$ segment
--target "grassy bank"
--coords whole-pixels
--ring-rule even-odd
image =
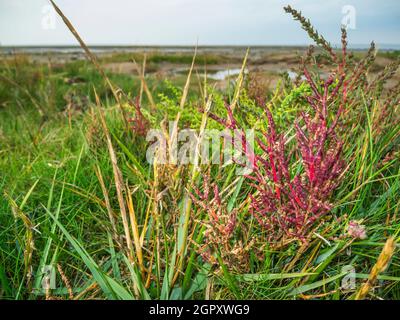
[[[175,82],[146,74],[142,57],[123,54],[108,60],[77,61],[61,64],[32,62],[25,54],[2,58],[0,65],[0,298],[5,299],[379,299],[400,299],[400,264],[397,245],[400,230],[399,209],[400,178],[399,145],[400,138],[398,56],[390,54],[390,64],[371,78],[376,53],[373,47],[362,56],[353,57],[346,49],[346,33],[342,30],[343,51],[333,51],[325,40],[312,29],[297,12],[289,10],[321,48],[315,53],[310,49],[299,64],[297,80],[284,75],[272,90],[252,72],[245,73],[247,55],[243,54],[242,72],[222,90],[190,68],[193,56],[150,55],[147,63],[188,63],[188,75],[179,75]],[[247,176],[235,174],[241,164],[170,164],[150,163],[145,159],[149,144],[145,134],[151,129],[160,129],[169,143],[174,131],[168,121],[178,120],[178,129],[192,128],[201,134],[206,129],[256,129],[254,171]],[[137,74],[131,75],[103,71],[104,63],[126,61],[137,61]],[[194,56],[195,65],[219,63],[221,57]]]

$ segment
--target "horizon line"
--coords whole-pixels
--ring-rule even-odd
[[[272,48],[287,47],[306,48],[313,44],[204,44],[200,45],[180,44],[87,44],[88,47],[97,48],[150,48],[154,47],[161,48],[222,48],[241,48],[245,47],[262,48]],[[10,44],[2,45],[0,41],[0,48],[6,49],[11,48],[78,48],[82,49],[79,44]],[[387,47],[385,48],[393,47],[393,49],[400,48],[400,43],[379,43],[375,42],[376,47]],[[348,44],[348,48],[369,47],[372,43],[355,43],[353,44]],[[331,43],[332,48],[341,47],[341,43]]]

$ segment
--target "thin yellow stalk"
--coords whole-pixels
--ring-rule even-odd
[[[134,58],[133,61],[137,72],[141,80],[141,88],[143,88],[145,92],[150,103],[151,109],[154,110],[156,109],[156,105],[154,101],[153,97],[150,90],[149,89],[146,82],[145,77],[144,64],[142,71],[141,69],[135,60]]]
[[[143,262],[142,246],[141,245],[138,226],[136,218],[136,215],[134,210],[132,197],[130,192],[127,193],[128,197],[128,207],[131,226],[136,252],[136,254],[139,266],[143,276],[145,268]]]
[[[245,57],[242,64],[241,70],[237,78],[234,96],[231,105],[232,112],[235,109],[237,102],[238,101],[244,78],[245,67],[246,67],[248,55],[249,53],[249,49],[247,49]]]
[[[100,118],[104,134],[105,134],[110,157],[112,163],[114,178],[121,215],[128,249],[128,257],[133,264],[133,250],[131,238],[129,228],[126,209],[123,195],[124,185],[122,179],[122,175],[118,166],[117,158],[115,152],[113,148],[111,139],[110,135],[104,116],[103,112],[98,95],[95,90],[96,102],[98,106]]]
[[[203,103],[204,105],[205,103],[205,98],[206,100],[204,89],[203,91],[203,87],[201,79],[197,69],[196,70],[196,75],[198,83],[198,85],[200,93]]]
[[[151,192],[150,193],[150,199],[146,212],[145,220],[144,223],[140,237],[140,243],[142,247],[144,239],[144,238],[148,228],[148,224],[150,216],[152,212],[156,219],[157,213],[157,205],[156,201],[157,197],[158,179],[158,168],[157,161],[158,153],[155,153],[153,164],[153,175],[154,175]]]
[[[188,92],[190,85],[191,75],[193,70],[196,57],[197,53],[197,45],[196,45],[190,69],[187,77],[182,96],[180,102],[180,108],[177,114],[172,131],[170,139],[168,140],[170,153],[172,151],[171,148],[172,148],[171,143],[173,143],[176,138],[177,133],[178,129],[178,124],[180,117],[185,105]]]
[[[96,165],[95,170],[96,175],[99,181],[103,194],[107,210],[111,224],[113,233],[113,238],[118,241],[119,241],[119,239],[117,231],[116,224],[113,211],[110,203],[108,191],[105,185],[99,165]]]
[[[128,123],[127,118],[124,111],[120,97],[118,94],[118,91],[114,86],[98,62],[96,57],[90,50],[72,24],[69,20],[63,13],[53,0],[49,0],[53,6],[55,10],[62,19],[68,28],[79,43],[88,58],[93,64],[98,71],[104,79],[111,90],[121,110],[126,126],[128,127]]]
[[[208,118],[208,114],[211,107],[212,101],[212,95],[210,95],[207,102],[202,116],[202,120],[200,128],[196,146],[195,149],[195,156],[193,168],[192,173],[192,179],[194,179],[196,172],[197,171],[198,171],[200,155],[200,148],[202,141],[204,137],[204,133],[206,128]]]
[[[146,289],[147,287],[148,289],[151,283],[151,280],[152,272],[151,272],[153,264],[155,251],[155,247],[154,246],[152,253],[149,264],[148,272],[145,284]]]
[[[72,299],[75,300],[79,300],[86,294],[90,291],[94,290],[94,289],[98,288],[98,284],[99,283],[95,282],[94,283],[90,285],[90,286],[83,290],[77,295]]]
[[[143,59],[142,70],[142,77],[144,80],[145,76],[145,72],[147,56],[145,52]],[[143,81],[141,81],[141,84],[139,96],[139,103],[141,106],[142,100],[142,99],[144,87]]]
[[[188,190],[191,187],[188,185],[184,199],[184,222],[182,228],[182,239],[180,243],[178,243],[178,253],[180,258],[179,262],[179,266],[173,278],[172,285],[177,279],[182,270],[185,254],[187,246],[187,238],[191,206],[192,202],[191,198],[189,197]],[[208,113],[211,107],[212,101],[212,95],[210,95],[205,107],[202,118],[199,135],[195,150],[195,157],[193,166],[191,180],[190,178],[189,184],[193,183],[198,175],[199,170],[199,160],[200,154],[199,152],[201,143],[203,139],[204,133],[206,126],[208,117]],[[178,235],[178,240],[180,239]]]
[[[82,48],[83,48],[85,53],[88,58],[94,65],[99,72],[106,81],[112,91],[114,95],[116,100],[119,101],[119,97],[113,85],[98,62],[96,57],[90,50],[80,36],[72,24],[69,20],[63,13],[53,0],[50,0],[51,3],[56,11],[62,19],[68,28],[77,40]]]
[[[68,291],[69,295],[69,299],[72,300],[74,299],[74,296],[72,288],[69,280],[63,271],[61,266],[58,262],[57,264],[57,268],[60,274],[64,284]]]

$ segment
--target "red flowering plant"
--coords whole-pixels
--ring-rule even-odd
[[[343,143],[337,135],[335,130],[345,102],[346,90],[343,81],[338,81],[334,87],[332,75],[324,83],[322,92],[305,69],[307,81],[312,89],[312,94],[306,98],[312,108],[312,112],[301,111],[300,121],[295,122],[297,151],[291,156],[287,155],[286,148],[287,140],[282,132],[278,132],[271,111],[265,106],[265,110],[268,121],[268,130],[255,140],[262,153],[257,155],[249,146],[242,129],[238,129],[238,122],[234,117],[230,106],[226,105],[228,113],[228,120],[222,119],[211,113],[210,117],[230,129],[234,129],[242,133],[242,147],[251,165],[252,173],[245,176],[256,191],[249,195],[251,212],[261,226],[265,228],[270,240],[279,240],[284,238],[306,240],[310,228],[332,208],[329,197],[340,181],[340,175],[343,169],[343,162],[341,155]],[[338,96],[340,91],[342,102],[332,121],[329,121],[331,103]],[[294,169],[300,161],[302,170],[298,173],[293,174]]]
[[[197,250],[203,260],[213,265],[218,265],[218,255],[227,267],[231,268],[235,268],[236,270],[245,269],[249,258],[248,255],[253,242],[249,242],[245,247],[242,242],[235,237],[235,233],[239,227],[237,218],[238,210],[236,209],[229,211],[224,203],[222,199],[222,195],[216,183],[210,183],[210,173],[204,174],[202,192],[198,187],[193,187],[193,192],[189,194],[192,200],[202,211],[207,213],[207,219],[202,219],[202,223],[204,230],[202,243]]]
[[[135,116],[134,118],[130,118],[129,117],[128,122],[132,123],[132,127],[131,128],[134,133],[140,136],[146,136],[148,129],[149,125],[149,121],[145,118],[141,110],[141,106],[140,99],[141,98],[137,97],[135,103],[131,102],[130,104],[134,107]]]
[[[300,111],[300,120],[294,124],[296,130],[295,143],[296,149],[292,157],[286,154],[287,141],[283,133],[278,133],[271,111],[265,108],[268,120],[268,131],[263,134],[263,139],[258,138],[257,143],[264,154],[256,156],[256,164],[253,170],[253,174],[248,176],[257,192],[250,195],[251,201],[251,211],[260,224],[267,230],[270,237],[276,240],[284,238],[296,238],[306,242],[309,230],[318,220],[331,210],[332,205],[329,201],[329,197],[340,181],[340,175],[343,169],[343,161],[341,157],[343,143],[336,133],[336,127],[346,99],[346,88],[340,80],[332,90],[333,77],[331,76],[324,82],[322,90],[319,89],[305,67],[304,72],[308,83],[312,89],[312,94],[305,97],[312,108],[312,112]],[[342,102],[332,121],[329,121],[331,104],[338,94],[342,87]],[[296,168],[297,173],[293,173]]]
[[[294,138],[293,149],[289,152],[289,140],[285,136],[285,132],[276,127],[272,112],[263,102],[263,98],[256,99],[264,107],[268,124],[268,129],[256,138],[257,145],[262,154],[257,154],[249,147],[244,134],[233,114],[232,107],[226,104],[228,119],[223,119],[214,114],[209,116],[229,129],[234,129],[241,133],[243,151],[247,157],[252,169],[252,173],[245,176],[255,191],[250,195],[250,209],[252,214],[264,229],[270,242],[299,240],[306,243],[312,230],[321,219],[329,213],[333,206],[330,200],[331,195],[340,182],[344,168],[344,162],[342,158],[342,151],[343,143],[337,131],[337,126],[346,105],[347,89],[347,84],[351,77],[347,77],[345,72],[346,56],[346,32],[342,28],[342,57],[341,61],[332,49],[327,50],[332,56],[332,60],[338,61],[336,70],[324,79],[318,74],[313,74],[308,70],[307,63],[308,59],[304,59],[303,64],[304,80],[310,88],[310,92],[304,95],[307,106],[299,111],[298,120],[293,124],[296,133]],[[324,39],[320,41],[329,48]]]

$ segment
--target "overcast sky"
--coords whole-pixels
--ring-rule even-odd
[[[350,17],[349,39],[352,44],[366,44],[373,40],[380,44],[400,44],[400,0],[394,0],[266,0],[82,0],[55,0],[69,18],[83,38],[88,44],[127,45],[194,45],[198,39],[200,45],[300,45],[310,43],[305,33],[291,17],[283,11],[283,5],[290,4],[303,12],[329,41],[337,44],[340,40],[340,26],[344,16]],[[4,46],[15,45],[75,45],[76,42],[59,18],[49,9],[47,0],[0,0],[0,44]],[[345,5],[352,5],[356,14],[342,12]]]

